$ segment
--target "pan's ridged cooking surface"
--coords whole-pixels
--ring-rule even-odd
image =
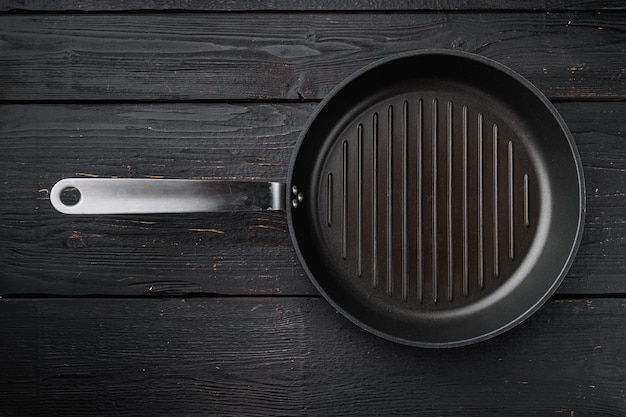
[[[466,94],[437,96],[416,92],[390,98],[366,109],[342,132],[328,156],[320,184],[318,208],[326,220],[323,234],[331,257],[353,279],[349,282],[365,294],[375,294],[396,307],[420,309],[446,309],[471,302],[490,293],[507,279],[523,259],[532,241],[538,220],[536,176],[523,142],[508,125],[508,121],[496,116],[472,100],[468,103]]]

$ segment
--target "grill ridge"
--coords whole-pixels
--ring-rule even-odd
[[[432,286],[432,294],[434,304],[438,303],[438,244],[437,208],[438,162],[438,101],[436,97],[432,101],[432,123],[431,127],[432,133],[432,215],[432,241],[431,245],[432,259],[431,264],[432,272],[431,276]]]
[[[478,146],[477,161],[478,159],[478,202],[478,257],[478,284],[480,289],[484,288],[484,208],[484,191],[483,168],[483,143],[484,139],[483,134],[483,115],[479,112],[477,116],[478,132],[477,142]]]
[[[453,215],[452,211],[453,207],[452,201],[453,183],[453,129],[453,102],[448,100],[447,111],[447,193],[446,197],[447,219],[447,232],[446,236],[447,242],[447,267],[448,289],[447,294],[449,302],[453,300],[453,257],[454,253],[453,244]]]
[[[514,240],[515,236],[514,215],[514,176],[513,172],[514,168],[513,146],[513,142],[509,140],[508,145],[508,162],[507,166],[508,170],[508,202],[509,224],[509,259],[514,261]]]
[[[359,123],[358,130],[357,154],[358,160],[358,195],[357,220],[358,224],[357,255],[357,273],[359,277],[362,276],[362,263],[363,241],[363,165],[363,125]]]
[[[409,283],[408,258],[409,258],[408,251],[409,247],[408,236],[408,128],[409,124],[408,101],[404,100],[403,105],[402,130],[402,226],[401,230],[402,234],[402,300],[408,301]]]
[[[372,277],[371,284],[372,288],[378,288],[378,234],[378,209],[378,184],[377,186],[378,175],[378,113],[374,112],[372,116],[372,201],[372,254]]]
[[[462,219],[463,263],[462,276],[463,282],[462,289],[464,297],[468,295],[469,287],[469,258],[468,215],[468,132],[468,109],[467,105],[463,105],[462,110],[462,156],[463,154],[462,163]]]
[[[417,248],[416,246],[417,276],[417,297],[420,304],[423,303],[423,289],[424,285],[423,264],[424,259],[423,252],[423,228],[422,215],[423,199],[418,197],[416,203],[416,218],[417,216],[416,238]],[[423,184],[423,133],[424,129],[423,106],[423,100],[420,98],[417,105],[417,132],[416,165],[417,185],[416,196],[422,196]]]
[[[393,199],[394,195],[393,190],[393,143],[394,139],[393,122],[393,106],[389,105],[388,109],[387,126],[387,142],[388,146],[387,151],[387,197],[386,201],[387,205],[387,232],[387,248],[386,252],[387,256],[387,294],[392,297],[393,293],[393,209]]]

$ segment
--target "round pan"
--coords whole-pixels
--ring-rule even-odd
[[[570,267],[582,235],[585,206],[585,195],[582,165],[570,132],[554,107],[539,90],[509,68],[477,55],[450,51],[426,51],[396,56],[365,68],[342,83],[321,104],[302,135],[291,164],[289,180],[304,196],[302,204],[287,206],[288,222],[296,251],[312,282],[330,303],[353,322],[376,335],[401,343],[426,347],[450,347],[481,341],[510,329],[536,311],[558,287]]]
[[[468,53],[438,50],[398,55],[366,67],[338,85],[320,105],[301,135],[291,162],[287,184],[232,183],[189,180],[116,179],[64,179],[51,189],[51,203],[60,211],[70,214],[103,214],[241,210],[286,209],[293,244],[304,269],[321,294],[348,319],[372,333],[396,342],[421,347],[452,347],[481,341],[510,329],[536,311],[558,287],[570,267],[581,238],[585,207],[584,183],[581,163],[573,139],[561,117],[541,92],[515,72],[491,60]],[[72,187],[82,192],[76,203],[62,203],[62,193]]]

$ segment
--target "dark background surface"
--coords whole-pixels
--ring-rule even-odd
[[[426,1],[416,10],[409,1],[275,1],[267,4],[245,1],[15,1],[0,1],[0,416],[143,415],[370,415],[480,416],[491,415],[622,416],[626,415],[626,11],[623,1]],[[439,350],[411,348],[388,342],[362,331],[334,311],[309,282],[292,249],[284,213],[226,213],[179,215],[72,217],[59,214],[50,207],[48,192],[61,177],[158,177],[285,181],[294,143],[319,101],[342,79],[367,64],[394,53],[424,48],[447,48],[474,52],[506,64],[538,86],[553,102],[571,129],[583,162],[588,196],[584,238],[573,266],[555,296],[529,320],[497,338],[468,347]]]

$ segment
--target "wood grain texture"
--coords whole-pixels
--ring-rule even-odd
[[[218,213],[179,215],[100,217],[60,215],[49,204],[48,191],[60,178],[75,176],[164,177],[286,181],[288,166],[297,138],[316,106],[312,104],[190,104],[48,105],[5,105],[0,107],[0,143],[4,152],[0,168],[0,294],[130,295],[223,294],[317,294],[300,265],[291,244],[284,213]],[[605,103],[557,103],[557,107],[572,131],[583,161],[588,195],[585,233],[573,267],[559,290],[561,294],[605,294],[626,293],[626,251],[625,175],[626,171],[625,102]]]
[[[369,0],[365,2],[357,0],[325,0],[305,1],[275,0],[271,2],[252,2],[244,0],[129,0],[121,2],[116,1],[80,0],[5,0],[0,3],[0,11],[81,11],[98,12],[191,10],[197,11],[294,11],[409,11],[436,10],[440,11],[469,10],[582,10],[624,10],[626,6],[620,0],[536,0],[519,2],[511,0],[495,2],[487,0],[424,0],[417,2],[406,0]]]
[[[626,19],[623,13],[565,13],[485,13],[368,13],[362,14],[324,13],[101,14],[47,15],[13,14],[0,16],[0,100],[213,100],[320,99],[349,74],[376,60],[396,53],[425,48],[449,48],[475,52],[502,62],[526,77],[551,98],[626,99],[625,69],[624,64]]]
[[[358,416],[376,414],[436,416],[510,415],[623,416],[626,411],[626,359],[623,353],[626,337],[623,321],[626,305],[622,299],[570,300],[549,301],[535,316],[505,334],[474,346],[440,350],[417,349],[393,344],[363,331],[339,315],[321,298],[264,298],[48,300],[0,300],[0,415],[58,416],[97,415],[329,415]]]
[[[587,200],[587,210],[584,231],[581,246],[570,271],[559,291],[566,293],[575,288],[583,293],[626,293],[626,285],[606,286],[607,281],[624,282],[626,271],[626,219],[624,207],[626,206],[626,132],[623,121],[626,120],[626,106],[622,103],[603,103],[597,107],[584,103],[570,103],[557,106],[575,138],[583,164],[586,186]],[[587,127],[597,123],[604,126],[600,129],[591,129]],[[602,263],[605,267],[597,268]]]

